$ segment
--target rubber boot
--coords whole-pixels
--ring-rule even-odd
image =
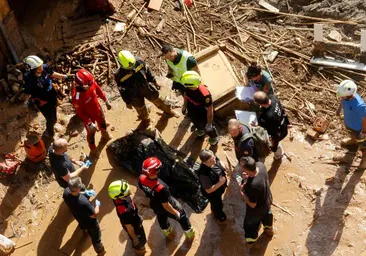
[[[362,154],[361,161],[358,167],[355,171],[360,172],[364,171],[366,168],[366,151],[362,151]]]
[[[171,108],[171,106],[167,105],[160,97],[155,100],[151,102],[158,108],[167,114],[176,118],[179,118],[180,116],[180,114],[176,111]]]
[[[167,229],[163,229],[162,232],[166,238],[170,240],[174,239],[175,235],[174,229],[171,226]]]
[[[333,157],[333,161],[345,164],[352,164],[353,161],[355,157],[356,153],[357,152],[346,152],[345,154],[337,155]]]
[[[184,233],[186,237],[187,240],[189,241],[193,241],[193,240],[195,236],[195,232],[192,227],[190,230],[184,231]]]
[[[341,144],[342,147],[345,147],[357,144],[357,142],[355,138],[345,138],[347,139],[342,139]]]
[[[141,122],[138,127],[139,130],[144,130],[148,129],[151,124],[151,119],[149,117],[149,112],[146,105],[145,105],[141,108],[136,108],[137,114],[138,112],[139,117],[141,120]]]

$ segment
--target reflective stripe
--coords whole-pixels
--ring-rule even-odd
[[[131,73],[127,74],[120,79],[120,82],[124,82],[125,81],[133,75],[141,70],[144,66],[144,64],[140,64],[135,70],[134,68],[134,73]]]
[[[272,226],[263,226],[264,229],[272,229]]]
[[[246,242],[251,243],[256,242],[258,239],[258,237],[254,239],[252,238],[245,238]]]
[[[184,50],[182,50],[182,56],[179,63],[175,65],[174,63],[168,60],[166,60],[166,62],[171,69],[172,69],[174,77],[172,77],[172,79],[173,81],[181,83],[180,79],[183,74],[183,73],[187,71],[187,61],[189,57],[194,56],[188,52]],[[179,49],[176,49],[174,50],[179,51]]]

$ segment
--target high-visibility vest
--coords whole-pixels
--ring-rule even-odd
[[[194,56],[188,52],[184,50],[182,50],[182,56],[178,64],[175,65],[174,63],[168,60],[166,60],[166,62],[171,69],[172,69],[173,73],[174,76],[171,78],[173,81],[181,83],[181,81],[180,80],[183,74],[183,73],[187,71],[187,61],[189,57]],[[177,51],[179,51],[179,49],[174,49]]]

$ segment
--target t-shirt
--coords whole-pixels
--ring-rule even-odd
[[[187,70],[191,70],[193,68],[198,65],[198,64],[194,56],[189,56],[191,57],[188,57],[186,66]],[[173,62],[174,65],[177,65],[180,61],[182,57],[182,52],[184,52],[180,49],[177,49],[177,54],[176,58]]]
[[[122,225],[130,224],[133,225],[138,224],[139,221],[140,223],[140,218],[138,214],[138,209],[133,201],[129,195],[125,200],[118,199],[114,200],[114,203],[116,207],[117,214],[120,219]]]
[[[213,104],[212,99],[212,97],[206,86],[201,84],[196,90],[187,89],[185,92],[185,96],[190,104],[192,104],[195,106],[203,106],[207,108],[211,106]]]
[[[254,208],[247,206],[247,211],[246,209],[247,214],[262,215],[267,213],[270,209],[272,201],[272,195],[270,189],[268,177],[267,170],[264,164],[258,161],[256,164],[258,171],[257,175],[253,177],[249,177],[244,187],[244,191],[248,198],[250,202],[257,204]]]
[[[288,121],[287,117],[283,108],[280,102],[277,98],[277,97],[273,95],[269,95],[269,99],[271,100],[271,105],[267,108],[262,107],[258,118],[259,125],[267,130],[268,134],[273,137],[271,138],[277,139],[281,137],[281,133],[282,129],[286,128],[287,130]]]
[[[255,148],[255,143],[253,138],[249,138],[245,140],[242,140],[242,138],[245,134],[249,133],[249,129],[246,126],[242,125],[241,126],[241,131],[239,135],[235,138],[234,139],[235,147],[235,151],[236,157],[239,161],[242,156],[248,156],[252,157],[257,161],[258,159],[256,155]]]
[[[214,185],[219,182],[219,178],[223,176],[225,176],[225,170],[221,164],[218,158],[216,158],[216,164],[211,167],[209,167],[203,163],[202,162],[198,171],[199,175],[199,179],[201,184],[204,189],[208,189],[212,187]]]
[[[70,189],[66,188],[63,194],[63,198],[65,202],[69,208],[71,212],[74,217],[78,222],[81,229],[86,229],[94,226],[97,225],[97,220],[98,219],[94,218],[89,217],[92,216],[95,212],[94,208],[88,198],[84,196],[85,195],[79,193],[77,196],[72,195]]]
[[[71,173],[75,171],[75,167],[71,160],[69,156],[65,153],[62,155],[58,155],[54,154],[53,149],[53,145],[51,145],[48,151],[48,153],[50,161],[51,168],[54,174],[57,181],[61,187],[65,188],[68,186],[68,182],[65,181],[62,177],[66,175],[67,175],[69,171]]]
[[[35,76],[34,71],[27,72],[24,77],[25,87],[24,94],[30,94],[33,99],[37,105],[40,105],[40,100],[51,103],[51,104],[55,104],[57,100],[56,96],[57,96],[55,89],[53,88],[51,75],[54,73],[52,69],[50,69],[47,64],[43,64],[43,71],[40,76]]]
[[[272,78],[270,74],[267,71],[263,70],[262,69],[262,74],[259,80],[257,81],[250,80],[249,82],[250,86],[254,87],[257,89],[255,90],[263,91],[264,88],[267,83],[270,83],[270,89],[267,94],[274,94],[274,92],[272,84]]]
[[[366,106],[364,100],[356,93],[354,97],[352,99],[348,100],[342,100],[342,106],[344,110],[344,122],[346,127],[350,129],[358,132],[362,130],[362,120],[366,115]]]

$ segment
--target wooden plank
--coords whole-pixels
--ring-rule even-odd
[[[151,9],[158,11],[160,10],[163,0],[150,0],[149,3],[148,8]]]

